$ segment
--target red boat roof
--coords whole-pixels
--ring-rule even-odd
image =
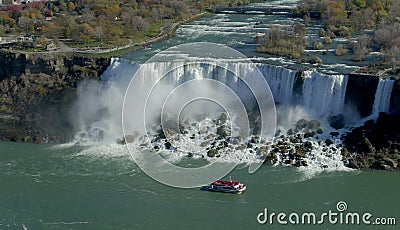
[[[236,181],[222,180],[218,180],[213,182],[212,181],[211,185],[222,185],[235,186],[240,184],[241,183]]]

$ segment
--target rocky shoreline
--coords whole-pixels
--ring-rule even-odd
[[[400,113],[398,112],[393,114],[380,113],[379,117],[375,123],[374,120],[367,121],[363,126],[355,128],[343,138],[345,147],[342,152],[343,158],[347,162],[347,167],[358,169],[396,170],[400,169]]]
[[[28,142],[39,143],[56,143],[65,142],[71,139],[74,131],[69,110],[76,97],[78,82],[84,79],[100,79],[101,74],[106,70],[112,60],[108,58],[92,58],[75,55],[41,53],[39,54],[29,54],[0,50],[0,141],[7,141]]]

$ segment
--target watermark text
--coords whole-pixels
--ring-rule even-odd
[[[374,217],[372,213],[368,212],[361,213],[355,212],[347,212],[347,203],[343,201],[339,201],[336,206],[336,210],[329,210],[326,212],[319,213],[311,212],[305,212],[301,213],[293,212],[289,213],[283,212],[272,212],[266,208],[261,212],[257,216],[257,222],[260,224],[268,224],[272,225],[275,224],[286,225],[290,224],[295,225],[313,225],[330,224],[337,225],[335,224],[356,225],[364,224],[367,225],[396,225],[396,217]]]

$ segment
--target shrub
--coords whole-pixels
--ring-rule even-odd
[[[326,35],[326,31],[322,28],[321,30],[320,28],[319,35],[321,37],[325,37]]]
[[[341,44],[337,45],[337,46],[335,50],[335,54],[338,56],[343,56],[347,54],[347,49]]]
[[[313,44],[313,48],[316,50],[320,50],[324,48],[323,44],[320,42],[314,41]]]
[[[340,26],[338,30],[339,36],[342,37],[349,37],[351,35],[351,31],[348,27],[344,26]]]
[[[12,111],[5,105],[1,105],[0,108],[0,113],[7,113]]]
[[[324,39],[324,43],[327,44],[331,44],[332,43],[332,39],[328,36],[327,35]]]
[[[315,64],[321,64],[322,63],[322,59],[317,56],[313,56],[311,60],[310,59],[310,63]]]

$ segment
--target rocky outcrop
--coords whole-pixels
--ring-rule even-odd
[[[76,89],[78,82],[84,79],[100,79],[101,74],[106,70],[110,63],[110,58],[96,58],[68,55],[42,53],[38,54],[28,54],[4,51],[0,51],[0,140],[11,141],[37,142],[39,143],[48,141],[53,142],[60,142],[68,140],[73,133],[68,111],[76,96]]]
[[[365,117],[370,115],[372,111],[372,107],[375,99],[375,94],[379,80],[378,76],[363,75],[353,74],[349,74],[346,92],[345,103],[354,105],[357,109],[362,117]]]
[[[342,154],[349,167],[359,169],[372,169],[389,170],[400,169],[399,165],[400,161],[400,113],[397,113],[389,115],[385,113],[381,113],[376,123],[372,120],[368,121],[362,126],[354,129],[349,133],[345,137],[344,143],[346,147],[343,151]]]
[[[390,111],[395,112],[400,112],[400,80],[396,80],[396,81],[393,86],[391,98]]]

